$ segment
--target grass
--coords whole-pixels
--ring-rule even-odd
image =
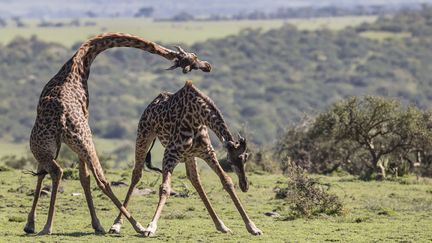
[[[154,22],[149,19],[135,18],[110,18],[82,19],[81,22],[91,21],[96,23],[96,26],[67,27],[59,27],[44,28],[36,27],[40,20],[28,20],[24,21],[28,26],[24,28],[16,28],[10,22],[8,27],[4,28],[0,28],[0,43],[6,44],[18,36],[29,37],[34,35],[43,40],[61,43],[67,46],[71,46],[99,33],[111,31],[116,32],[126,32],[147,38],[151,40],[174,43],[185,43],[189,44],[214,38],[220,38],[235,34],[245,28],[261,28],[264,30],[281,27],[285,23],[290,23],[295,25],[302,29],[313,30],[321,28],[327,28],[335,30],[339,30],[347,26],[354,26],[364,22],[373,22],[377,17],[365,17],[332,17],[308,19],[278,20],[253,20],[231,21],[205,21],[183,22]],[[52,20],[51,21],[68,23],[70,20]]]
[[[94,142],[99,155],[109,155],[113,153],[117,148],[121,147],[126,143],[133,143],[133,141],[118,139],[114,139],[94,138]],[[4,156],[11,155],[15,155],[18,157],[24,156],[30,153],[28,142],[18,143],[12,143],[8,142],[0,141],[0,159]],[[152,150],[152,161],[154,161],[154,165],[160,166],[163,156],[163,151],[164,149],[161,144],[157,142]],[[129,156],[125,162],[126,163],[134,160],[134,150]],[[66,146],[64,143],[62,146]]]
[[[284,200],[274,199],[274,186],[284,186],[287,179],[280,175],[267,175],[249,174],[251,185],[248,193],[237,192],[250,216],[259,228],[265,232],[263,236],[255,237],[248,234],[239,215],[227,194],[223,190],[217,177],[210,171],[202,168],[201,172],[203,184],[216,211],[224,222],[235,233],[228,235],[217,232],[203,204],[195,192],[188,198],[170,197],[163,211],[155,236],[145,242],[168,241],[195,242],[199,241],[210,242],[322,242],[330,241],[349,242],[424,242],[432,240],[432,233],[429,229],[432,222],[432,181],[424,179],[417,181],[412,178],[380,182],[363,182],[350,177],[320,177],[321,182],[332,184],[330,190],[340,196],[346,206],[346,216],[330,217],[323,216],[310,220],[281,220],[288,212],[282,210]],[[74,241],[125,242],[140,242],[144,240],[133,231],[132,227],[125,221],[121,235],[94,235],[90,225],[90,220],[84,196],[71,196],[71,192],[82,192],[79,181],[62,181],[65,192],[59,194],[53,234],[49,236],[24,235],[22,229],[26,223],[21,220],[26,217],[32,202],[32,197],[26,195],[25,188],[33,188],[36,178],[25,175],[18,171],[0,172],[0,239],[5,242],[70,242]],[[150,221],[158,200],[157,193],[146,196],[134,196],[130,204],[131,212],[144,226]],[[118,211],[93,183],[93,194],[98,216],[106,230],[110,227]],[[185,185],[193,191],[192,187],[185,177],[183,166],[179,165],[174,174],[173,189],[178,192],[184,190]],[[39,203],[36,225],[37,230],[42,229],[47,214],[49,198],[43,196]],[[140,185],[157,190],[160,179],[155,186],[153,182],[159,179],[157,174],[145,172]],[[111,180],[117,180],[125,175],[129,175],[131,171],[114,170],[108,172],[107,177]],[[127,187],[114,188],[114,192],[123,200]],[[281,218],[266,217],[264,213],[275,210],[281,214]]]

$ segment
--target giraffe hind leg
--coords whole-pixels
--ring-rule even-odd
[[[92,226],[95,231],[96,234],[103,234],[106,232],[105,231],[101,225],[96,213],[91,193],[90,180],[90,175],[86,162],[82,159],[80,159],[79,169],[80,181],[84,191],[87,203],[91,217],[91,222]]]
[[[136,221],[123,205],[121,203],[115,195],[112,190],[109,183],[106,179],[98,157],[97,158],[96,150],[90,135],[91,133],[89,127],[86,133],[90,136],[80,135],[73,137],[80,137],[80,139],[76,139],[73,141],[65,141],[72,150],[78,154],[80,158],[86,162],[88,167],[94,176],[98,186],[102,191],[117,207],[122,213],[129,221],[132,225],[136,232],[143,233],[145,229],[141,225],[140,223]]]
[[[149,151],[148,150],[155,136],[150,131],[144,132],[138,132],[138,136],[136,142],[135,163],[134,168],[132,174],[131,183],[124,201],[123,206],[126,208],[129,202],[131,196],[136,185],[140,180],[142,176],[142,172],[144,167],[145,158]],[[118,234],[120,233],[123,221],[121,212],[115,220],[108,233]]]
[[[53,184],[49,209],[47,221],[43,230],[38,234],[51,234],[52,230],[52,224],[54,215],[57,190],[59,185],[62,174],[62,170],[54,159],[56,157],[60,148],[60,140],[36,137],[33,135],[39,132],[38,131],[39,127],[35,127],[32,131],[32,135],[30,141],[30,147],[33,154],[38,163],[38,167],[37,172],[33,174],[38,176],[33,202],[32,208],[28,216],[27,224],[23,230],[27,233],[35,233],[35,221],[37,204],[39,199],[43,180],[48,173],[51,175],[52,183]]]
[[[202,187],[200,178],[196,167],[196,163],[195,158],[189,158],[189,159],[185,161],[186,169],[187,176],[196,190],[204,204],[213,221],[215,225],[217,230],[224,233],[231,233],[232,231],[227,227],[225,225],[222,221],[218,216],[214,210],[203,188]]]
[[[46,175],[45,171],[41,171],[40,165],[36,173],[38,177],[35,191],[34,192],[34,197],[32,206],[31,210],[28,215],[27,222],[24,228],[24,232],[28,234],[33,233],[35,233],[35,225],[36,211],[38,200],[40,196],[41,188],[43,180],[44,179]],[[39,173],[42,172],[44,173]]]
[[[52,181],[52,186],[50,204],[49,208],[47,221],[42,231],[39,232],[38,235],[42,235],[51,234],[52,232],[52,227],[53,219],[55,211],[56,195],[57,197],[58,190],[60,183],[62,177],[63,171],[56,161],[53,159],[46,167],[45,169],[47,170],[51,177]]]

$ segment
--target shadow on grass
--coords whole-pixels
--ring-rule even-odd
[[[78,237],[82,237],[92,235],[96,235],[95,233],[91,232],[71,232],[69,233],[54,233],[50,235],[46,235],[49,237],[50,236],[61,236]],[[19,235],[22,237],[45,237],[43,236],[38,236],[37,233],[35,234],[25,234]],[[103,234],[100,235],[103,236]]]

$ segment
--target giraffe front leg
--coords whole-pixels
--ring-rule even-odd
[[[177,164],[177,162],[173,157],[169,156],[165,153],[162,169],[163,173],[163,178],[162,183],[159,190],[159,202],[152,220],[148,225],[143,234],[146,237],[154,235],[156,231],[157,227],[157,223],[161,215],[162,210],[167,200],[170,195],[171,187],[171,176],[174,169]]]
[[[171,188],[170,183],[171,185],[171,172],[169,171],[165,171],[164,169],[163,176],[163,181],[160,187],[159,192],[159,202],[152,220],[148,225],[143,234],[146,237],[154,235],[156,231],[157,227],[157,223],[160,217],[163,208],[170,194]]]
[[[142,176],[142,172],[144,167],[145,159],[147,155],[150,146],[152,142],[155,138],[155,134],[145,127],[142,129],[138,130],[138,135],[136,140],[136,144],[135,161],[134,168],[132,174],[131,183],[124,201],[123,205],[126,209],[129,201],[135,187],[140,180]],[[122,213],[120,213],[115,220],[108,233],[119,234],[123,223]]]
[[[225,173],[218,162],[215,154],[211,152],[211,155],[205,160],[209,165],[216,173],[219,177],[224,188],[227,191],[235,205],[241,216],[249,233],[253,235],[263,235],[262,231],[257,227],[247,214],[235,192],[234,185],[231,178]]]
[[[189,179],[199,195],[205,206],[215,225],[217,230],[223,233],[232,233],[232,231],[227,227],[225,225],[215,212],[202,186],[198,172],[196,166],[196,162],[194,158],[190,158],[185,162],[187,175]]]

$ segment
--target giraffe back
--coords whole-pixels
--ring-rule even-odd
[[[141,117],[138,128],[138,132],[149,129],[156,133],[162,144],[166,145],[167,142],[177,137],[182,138],[194,136],[194,134],[200,131],[202,126],[207,126],[213,106],[209,102],[211,100],[194,87],[191,82],[187,82],[186,85],[175,93],[163,92],[156,97],[145,110]]]

